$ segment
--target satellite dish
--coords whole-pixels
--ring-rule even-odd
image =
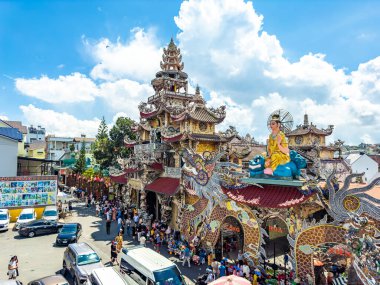
[[[285,134],[290,132],[292,130],[293,124],[293,118],[291,114],[287,111],[283,109],[278,109],[270,114],[269,118],[268,116],[267,125],[268,129],[271,130],[270,126],[270,122],[273,115],[278,115],[280,119],[281,125],[280,129],[285,133]]]

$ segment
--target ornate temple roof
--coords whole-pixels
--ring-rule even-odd
[[[124,174],[113,176],[114,175],[110,175],[110,178],[112,182],[120,184],[127,184],[128,180],[125,175],[126,175],[126,173],[122,173]]]
[[[225,110],[218,109],[219,113],[216,112],[211,110],[204,106],[194,106],[196,107],[189,109],[191,110],[186,110],[182,113],[178,115],[171,115],[174,121],[182,121],[187,119],[191,119],[203,122],[212,123],[219,123],[223,121],[225,117],[225,112],[222,112]]]
[[[189,134],[188,137],[190,139],[201,141],[210,141],[217,142],[226,141],[221,136],[214,134],[198,134],[192,133],[194,134]]]
[[[288,186],[268,185],[262,185],[261,184],[262,188],[254,185],[251,185],[245,188],[236,190],[230,190],[223,187],[222,188],[224,192],[230,199],[250,206],[254,206],[268,208],[289,208],[304,202],[314,194],[306,196],[299,191],[297,187]]]
[[[286,134],[286,136],[294,136],[305,135],[310,133],[318,135],[326,136],[330,135],[333,131],[334,127],[333,125],[328,125],[330,126],[326,129],[319,129],[312,123],[309,124],[308,120],[308,116],[306,113],[304,116],[304,124],[300,125],[298,125],[296,129]]]

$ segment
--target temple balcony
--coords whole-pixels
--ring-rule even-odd
[[[146,154],[161,153],[167,150],[167,145],[162,143],[147,143],[149,144],[144,144],[134,145],[134,153],[137,155],[142,154]]]
[[[163,96],[167,97],[180,98],[189,98],[187,99],[193,98],[194,95],[193,94],[189,94],[185,92],[177,92],[165,90],[161,90],[156,94],[152,96],[148,97],[148,104],[154,103],[155,102],[161,98]]]
[[[181,176],[181,168],[179,167],[166,167],[165,165],[164,169],[164,173],[163,176],[167,177],[176,178],[180,178]]]

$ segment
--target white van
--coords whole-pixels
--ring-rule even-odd
[[[7,231],[8,229],[9,222],[10,220],[9,213],[8,209],[0,209],[0,231]]]
[[[36,213],[34,208],[26,208],[22,210],[15,224],[15,229],[18,230],[19,230],[20,226],[20,224],[22,224],[30,222],[36,220]]]
[[[128,283],[128,284],[149,285],[162,285],[166,284],[175,285],[184,285],[186,284],[183,277],[176,264],[153,250],[142,246],[137,246],[128,249],[124,248],[122,250],[121,257],[120,270]]]
[[[106,285],[110,284],[115,285],[130,285],[115,268],[111,267],[105,267],[103,268],[98,268],[93,270],[89,277],[89,280],[87,281],[87,285]]]
[[[58,221],[58,210],[56,206],[46,206],[43,213],[42,218],[42,219],[49,220]]]

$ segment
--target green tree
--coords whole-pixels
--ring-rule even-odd
[[[75,147],[74,144],[70,144],[70,148],[69,146],[70,152],[74,152],[75,151]]]
[[[93,151],[94,157],[99,165],[101,170],[108,168],[111,164],[112,160],[112,150],[108,134],[108,127],[106,124],[104,116],[103,116],[100,124],[98,129],[98,133],[96,136],[96,140],[93,146]]]
[[[132,126],[136,123],[132,119],[125,117],[119,117],[114,125],[110,131],[110,139],[111,145],[113,152],[113,162],[116,163],[116,158],[119,156],[123,158],[127,157],[131,152],[130,148],[125,147],[124,139],[126,136],[133,140],[136,138],[135,134],[132,130]]]
[[[75,169],[76,173],[80,173],[82,174],[86,169],[86,159],[85,155],[86,153],[85,148],[85,144],[83,140],[81,144],[81,149],[79,155],[77,162],[76,160]]]

